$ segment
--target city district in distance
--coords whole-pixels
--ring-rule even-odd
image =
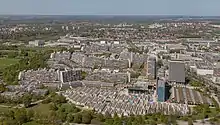
[[[10,16],[6,17],[2,16],[0,20],[0,106],[1,122],[7,124],[35,124],[59,124],[69,124],[73,123],[92,124],[122,125],[169,124],[202,124],[206,125],[213,124],[220,124],[220,101],[220,56],[219,52],[220,48],[220,18],[216,17],[192,17],[176,16],[172,17],[158,16],[145,17],[139,16],[114,16],[110,17],[94,16],[47,16],[43,17],[39,16],[27,18],[29,16]]]

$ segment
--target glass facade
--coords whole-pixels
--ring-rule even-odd
[[[158,80],[157,83],[158,81],[157,86],[157,97],[159,102],[165,102],[166,100],[166,93],[165,82],[162,80]]]

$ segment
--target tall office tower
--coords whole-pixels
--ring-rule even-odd
[[[160,102],[165,102],[166,100],[166,90],[165,81],[160,79],[157,80],[156,90],[157,96],[157,100]]]
[[[169,64],[169,74],[168,81],[172,83],[185,83],[185,66],[184,62],[180,61],[170,61]]]
[[[147,75],[149,79],[156,79],[156,58],[154,57],[148,57],[147,64]]]

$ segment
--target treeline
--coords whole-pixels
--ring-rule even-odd
[[[69,123],[88,124],[111,125],[123,125],[121,124],[130,125],[143,125],[148,124],[152,125],[163,124],[170,124],[177,125],[177,120],[181,120],[188,121],[188,124],[193,124],[193,121],[197,119],[202,119],[217,116],[219,109],[213,109],[206,105],[200,105],[193,108],[193,112],[187,116],[170,115],[168,116],[161,113],[142,115],[136,116],[132,115],[128,117],[126,116],[119,117],[116,113],[113,117],[108,113],[104,115],[96,113],[93,111],[79,108],[73,104],[68,103],[65,97],[56,93],[52,93],[41,103],[49,105],[49,110],[44,112],[42,111],[34,110],[34,108],[30,108],[11,109],[4,114],[1,114],[0,123],[7,125],[20,125],[26,123],[31,123],[49,125],[60,125],[66,123],[65,125],[68,125]],[[28,95],[24,101],[28,102],[29,98]],[[214,119],[216,124],[218,120]]]
[[[32,109],[27,109],[23,108],[13,109],[9,110],[8,112],[4,114],[4,117],[1,117],[0,122],[5,125],[21,125],[27,123],[31,123],[49,125],[62,125],[64,122],[67,125],[70,123],[87,124],[111,125],[120,125],[124,124],[129,125],[144,125],[146,124],[155,125],[158,123],[167,123],[177,124],[176,122],[176,118],[177,117],[173,116],[168,117],[160,114],[151,115],[147,116],[138,116],[124,117],[120,117],[116,115],[113,116],[115,117],[105,116],[101,114],[96,114],[92,111],[87,110],[81,111],[80,109],[73,105],[66,103],[58,106],[56,110],[51,110],[47,113],[46,114],[38,112]]]
[[[23,58],[31,55],[38,52],[38,51],[42,51],[35,48],[31,48],[20,46],[18,46],[14,45],[16,46],[1,45],[0,46],[0,57],[15,58]]]
[[[18,63],[5,68],[3,71],[3,81],[8,84],[11,85],[9,84],[13,85],[18,84],[18,76],[20,71],[25,70],[33,69],[35,70],[39,68],[43,68],[47,67],[47,60],[49,57],[51,52],[50,51],[48,52],[38,52],[33,55],[28,55],[22,58]]]
[[[173,115],[174,116],[167,116],[160,113],[156,114],[152,114],[143,116],[137,116],[123,117],[125,116],[120,117],[116,114],[112,117],[108,112],[104,115],[95,112],[91,110],[82,110],[78,108],[73,104],[68,104],[66,99],[62,96],[57,94],[51,94],[50,98],[48,98],[43,102],[41,103],[45,103],[50,104],[50,111],[51,111],[49,115],[44,117],[46,119],[38,121],[38,123],[43,124],[56,124],[58,125],[63,123],[67,123],[89,124],[110,125],[122,125],[123,123],[127,125],[141,125],[148,124],[155,125],[161,123],[171,123],[175,124],[178,117]],[[48,121],[49,118],[49,123]]]
[[[29,95],[25,95],[22,100],[23,100],[24,106],[26,108],[12,108],[7,111],[8,112],[2,113],[0,115],[1,115],[0,122],[1,123],[5,125],[21,125],[25,123],[31,122],[35,122],[35,123],[48,125],[55,124],[61,124],[62,122],[63,117],[62,112],[68,112],[66,113],[75,112],[79,112],[80,110],[73,105],[68,104],[65,102],[67,102],[65,98],[62,96],[55,94],[52,93],[49,98],[45,100],[48,100],[43,103],[46,103],[49,99],[49,102],[47,102],[51,104],[50,108],[55,109],[51,106],[56,105],[59,110],[59,111],[55,112],[57,111],[52,110],[48,113],[43,113],[38,111],[33,108],[30,107],[32,97]],[[48,115],[43,115],[43,114],[47,114]]]
[[[25,93],[24,95],[13,97],[8,97],[1,95],[0,96],[0,104],[7,104],[12,105],[10,104],[16,105],[23,104],[25,108],[27,108],[33,105],[31,105],[32,102],[45,99],[47,97],[46,95],[44,96],[38,95],[34,95],[29,93]]]
[[[55,31],[47,30],[49,31],[41,30],[40,29],[36,31],[26,31],[18,32],[14,32],[10,33],[12,32],[6,34],[4,33],[5,34],[0,34],[0,39],[5,40],[15,40],[26,41],[33,40],[41,38],[52,37],[50,38],[55,37],[55,39],[56,39],[60,38],[55,36],[60,36],[65,35],[65,31],[64,33],[62,30],[58,31],[53,30]]]

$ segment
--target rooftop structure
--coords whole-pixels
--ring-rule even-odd
[[[123,84],[124,83],[128,83],[130,79],[130,75],[129,73],[119,72],[111,72],[107,71],[99,70],[97,71],[92,73],[88,75],[85,79],[89,81],[99,81],[113,83]]]
[[[166,44],[166,48],[170,50],[185,50],[187,47],[183,45],[179,44]]]
[[[213,75],[213,66],[212,65],[208,65],[210,64],[206,62],[197,62],[195,63],[196,69],[196,73],[199,75],[209,75],[207,74]]]
[[[176,103],[188,104],[193,105],[204,104],[213,105],[213,103],[211,99],[207,97],[203,96],[204,95],[199,92],[193,89],[191,89],[184,87],[174,87],[170,90],[172,91],[171,93],[170,100],[168,101]]]
[[[62,83],[75,81],[83,79],[82,78],[82,71],[80,70],[66,70],[64,71],[59,71],[59,78]]]
[[[179,61],[170,61],[169,64],[169,76],[168,80],[171,82],[178,83],[185,83],[185,64],[183,62]]]
[[[188,106],[183,104],[165,103],[152,102],[152,95],[140,94],[124,94],[120,91],[116,89],[105,89],[95,88],[81,87],[77,87],[79,88],[68,90],[60,93],[63,95],[71,102],[77,105],[78,105],[82,106],[86,108],[93,109],[99,113],[105,114],[108,113],[112,115],[113,117],[116,112],[119,116],[129,116],[133,114],[134,115],[142,115],[156,113],[162,113],[166,115],[177,114],[181,115],[185,115],[189,113],[189,109]]]

